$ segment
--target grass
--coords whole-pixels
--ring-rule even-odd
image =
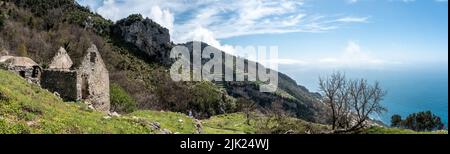
[[[325,132],[329,130],[329,126],[312,123],[307,122],[303,120],[294,118],[284,118],[276,120],[272,118],[266,116],[260,115],[253,113],[248,125],[245,114],[241,113],[235,113],[233,114],[222,115],[211,117],[210,119],[203,121],[203,129],[205,133],[210,134],[260,134],[283,133],[289,131],[296,134],[317,133]]]
[[[448,134],[448,131],[446,130],[435,131],[429,132],[417,132],[412,130],[396,128],[377,127],[376,127],[372,127],[362,131],[362,134]]]
[[[150,111],[138,111],[118,117],[108,117],[107,114],[90,110],[87,106],[82,103],[70,102],[64,102],[58,97],[36,85],[28,83],[16,74],[0,69],[0,134],[158,134],[164,129],[176,134],[192,134],[197,133],[196,122],[195,120],[181,113]],[[207,134],[249,134],[281,132],[282,133],[287,130],[291,130],[298,134],[309,133],[318,133],[329,130],[329,126],[316,124],[293,118],[285,118],[281,121],[274,120],[268,117],[255,114],[248,125],[245,114],[241,113],[230,114],[215,116],[202,121],[202,133]],[[409,130],[394,128],[372,127],[362,131],[361,134],[448,134],[449,131],[419,132]],[[161,129],[156,129],[152,127],[156,123],[160,124]],[[264,122],[267,127],[263,128]]]
[[[149,126],[152,122],[156,122],[160,123],[162,129],[167,129],[173,132],[186,133],[195,133],[195,126],[193,120],[188,118],[184,115],[176,113],[149,111],[140,111],[119,117],[113,117],[109,118],[105,113],[97,112],[89,110],[86,106],[81,103],[67,103],[56,97],[51,93],[40,88],[39,86],[28,83],[17,75],[0,69],[0,134],[155,134],[161,132]],[[177,120],[182,119],[182,123]]]
[[[192,134],[196,132],[195,121],[191,118],[183,114],[179,113],[168,112],[148,111],[136,111],[136,112],[129,114],[129,116],[133,116],[145,118],[148,120],[152,120],[152,121],[160,123],[161,127],[165,129],[167,129],[176,134]]]
[[[246,122],[246,118],[244,114],[240,113],[235,113],[233,114],[221,115],[212,117],[209,119],[202,122],[203,126],[203,129],[204,133],[209,134],[254,134],[257,132],[257,128],[255,126],[253,121],[249,126]]]

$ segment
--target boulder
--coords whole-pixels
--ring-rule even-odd
[[[171,131],[167,129],[162,129],[160,133],[163,134],[173,134],[172,131]]]
[[[121,117],[121,115],[116,112],[110,112],[108,115],[112,117]]]

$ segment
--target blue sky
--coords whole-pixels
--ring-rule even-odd
[[[427,66],[438,67],[448,64],[448,2],[444,0],[252,0],[248,1],[234,0],[134,0],[76,0],[83,5],[87,5],[94,11],[114,21],[125,17],[133,13],[139,13],[152,19],[171,30],[172,39],[178,43],[199,39],[228,52],[234,53],[234,46],[262,45],[279,47],[279,56],[276,61],[288,72],[289,68],[302,69],[410,69]]]

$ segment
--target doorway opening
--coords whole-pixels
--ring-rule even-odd
[[[87,75],[82,75],[81,89],[82,99],[87,99],[89,96],[89,90],[88,79]]]

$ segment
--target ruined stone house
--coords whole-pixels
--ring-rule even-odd
[[[109,74],[107,69],[96,46],[92,45],[87,51],[86,55],[83,58],[79,67],[73,68],[73,63],[66,51],[62,47],[58,52],[53,59],[48,68],[43,71],[41,79],[41,86],[53,92],[57,92],[65,101],[84,101],[92,105],[96,110],[101,111],[108,112],[110,108]]]
[[[29,58],[23,57],[4,56],[0,57],[0,63],[6,64],[7,69],[17,73],[28,80],[36,80],[36,83],[40,83],[41,87],[57,94],[66,101],[83,101],[89,104],[98,111],[109,112],[110,108],[109,74],[107,69],[96,46],[92,45],[87,51],[79,66],[74,68],[72,60],[64,48],[61,47],[50,63],[48,69],[42,69],[39,65]]]
[[[38,64],[31,59],[27,57],[23,57],[5,56],[1,56],[0,59],[1,66],[5,69],[14,72],[18,74],[25,79],[30,82],[38,84],[40,80],[42,69]]]

